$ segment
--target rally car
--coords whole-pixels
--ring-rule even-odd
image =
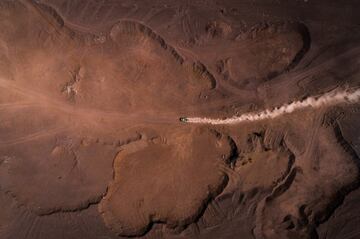
[[[181,117],[180,116],[179,121],[184,123],[188,122],[188,119],[185,117]]]

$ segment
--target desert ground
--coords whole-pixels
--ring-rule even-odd
[[[265,110],[339,90],[358,89],[360,85],[360,2],[355,0],[224,0],[0,0],[0,239],[111,239],[122,238],[173,239],[210,238],[268,239],[297,238],[342,239],[360,238],[360,122],[360,106],[357,102],[326,105],[316,108],[310,106],[276,118],[217,125],[179,121],[179,117],[189,117],[222,119]]]

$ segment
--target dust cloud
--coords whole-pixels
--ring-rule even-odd
[[[360,89],[355,90],[341,90],[343,91],[336,90],[325,94],[319,97],[309,97],[303,100],[299,101],[295,101],[289,104],[285,104],[280,107],[277,107],[273,109],[268,109],[255,113],[246,113],[239,116],[234,116],[230,118],[222,119],[218,119],[204,118],[194,117],[188,118],[188,123],[207,124],[217,125],[226,124],[237,124],[242,122],[257,121],[268,119],[272,119],[283,115],[291,113],[298,110],[311,107],[312,108],[319,108],[323,106],[329,106],[338,104],[343,103],[357,103],[360,99]]]

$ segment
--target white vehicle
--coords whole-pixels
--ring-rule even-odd
[[[186,117],[181,117],[179,118],[180,122],[181,122],[185,123],[189,121],[188,120]]]

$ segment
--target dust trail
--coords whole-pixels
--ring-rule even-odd
[[[225,124],[235,124],[248,121],[257,121],[267,119],[272,119],[278,117],[282,115],[291,113],[297,110],[309,107],[314,108],[318,108],[324,106],[329,106],[341,103],[357,103],[360,99],[360,89],[355,90],[351,90],[337,91],[330,92],[318,97],[309,97],[304,100],[300,101],[296,101],[289,104],[285,104],[280,107],[275,108],[270,110],[268,109],[263,111],[250,113],[246,113],[239,116],[234,116],[230,118],[222,119],[201,118],[197,117],[187,118],[187,123],[210,124],[216,125]]]

